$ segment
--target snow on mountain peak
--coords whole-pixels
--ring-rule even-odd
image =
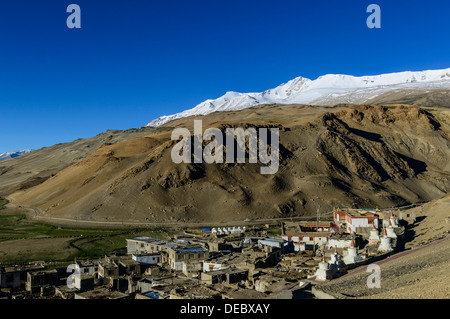
[[[278,86],[260,93],[242,93],[231,91],[216,99],[209,99],[189,110],[169,116],[163,116],[150,122],[145,126],[156,127],[176,119],[197,115],[204,115],[218,111],[224,111],[239,110],[261,104],[293,104],[332,105],[340,103],[361,103],[380,94],[399,88],[434,88],[441,87],[450,88],[450,68],[441,70],[409,71],[370,76],[355,76],[339,74],[329,74],[318,77],[315,81],[300,76]]]
[[[0,153],[0,161],[9,159],[17,157],[32,152],[31,148],[26,150],[23,150],[19,151],[4,153]]]

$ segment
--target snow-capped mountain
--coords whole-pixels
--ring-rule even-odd
[[[17,151],[13,152],[5,153],[0,153],[0,161],[9,159],[17,157],[32,152],[31,148],[26,150]]]
[[[193,108],[173,115],[163,116],[150,122],[146,126],[156,127],[173,120],[195,115],[205,115],[213,112],[239,110],[261,104],[304,104],[330,106],[342,103],[349,103],[360,104],[389,91],[401,89],[421,89],[450,88],[450,68],[442,70],[435,70],[411,72],[410,71],[372,76],[365,76],[357,77],[348,75],[332,74],[321,76],[315,80],[299,77],[277,87],[260,93],[248,93],[228,92],[218,99],[205,101]]]

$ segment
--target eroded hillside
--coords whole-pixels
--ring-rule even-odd
[[[431,200],[446,195],[450,186],[449,171],[450,159],[448,113],[444,110],[427,110],[412,106],[342,106],[331,109],[297,105],[265,105],[239,111],[215,113],[206,116],[185,118],[169,123],[150,134],[112,144],[105,144],[85,158],[61,170],[41,184],[12,194],[15,204],[38,208],[42,214],[50,216],[105,221],[161,222],[170,221],[226,221],[262,218],[272,218],[315,214],[317,208],[324,212],[336,207],[388,207]],[[260,164],[174,164],[171,159],[171,149],[175,142],[170,140],[171,127],[191,127],[195,118],[203,119],[203,129],[210,127],[224,128],[231,126],[275,126],[280,127],[280,169],[275,175],[260,175]]]

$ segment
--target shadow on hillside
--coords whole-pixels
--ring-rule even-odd
[[[408,166],[411,167],[416,175],[426,171],[427,167],[427,165],[426,163],[412,158],[399,153],[395,152],[396,156],[407,162]]]
[[[425,216],[419,216],[418,218],[417,216],[415,223],[411,225],[406,225],[405,227],[405,231],[403,236],[403,240],[400,241],[398,247],[399,250],[404,250],[405,248],[405,244],[409,242],[413,241],[416,236],[416,231],[413,229],[415,228],[427,217]]]
[[[354,134],[361,137],[371,141],[380,143],[383,141],[381,140],[382,136],[380,134],[369,132],[353,128],[350,128],[350,131]]]

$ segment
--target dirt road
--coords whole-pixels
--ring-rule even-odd
[[[222,227],[245,226],[267,224],[271,224],[284,221],[296,221],[315,220],[315,217],[308,216],[302,217],[277,218],[273,219],[244,220],[244,221],[216,222],[167,222],[161,223],[141,222],[119,221],[101,221],[55,217],[42,215],[38,209],[26,206],[15,206],[12,198],[7,198],[9,201],[9,206],[12,210],[14,207],[24,209],[29,212],[28,217],[33,219],[60,226],[70,226],[93,227],[121,227],[141,227],[145,228],[158,227],[176,228],[185,227],[190,227],[194,228],[203,227]],[[323,218],[332,216],[332,212],[329,212],[320,214]]]

